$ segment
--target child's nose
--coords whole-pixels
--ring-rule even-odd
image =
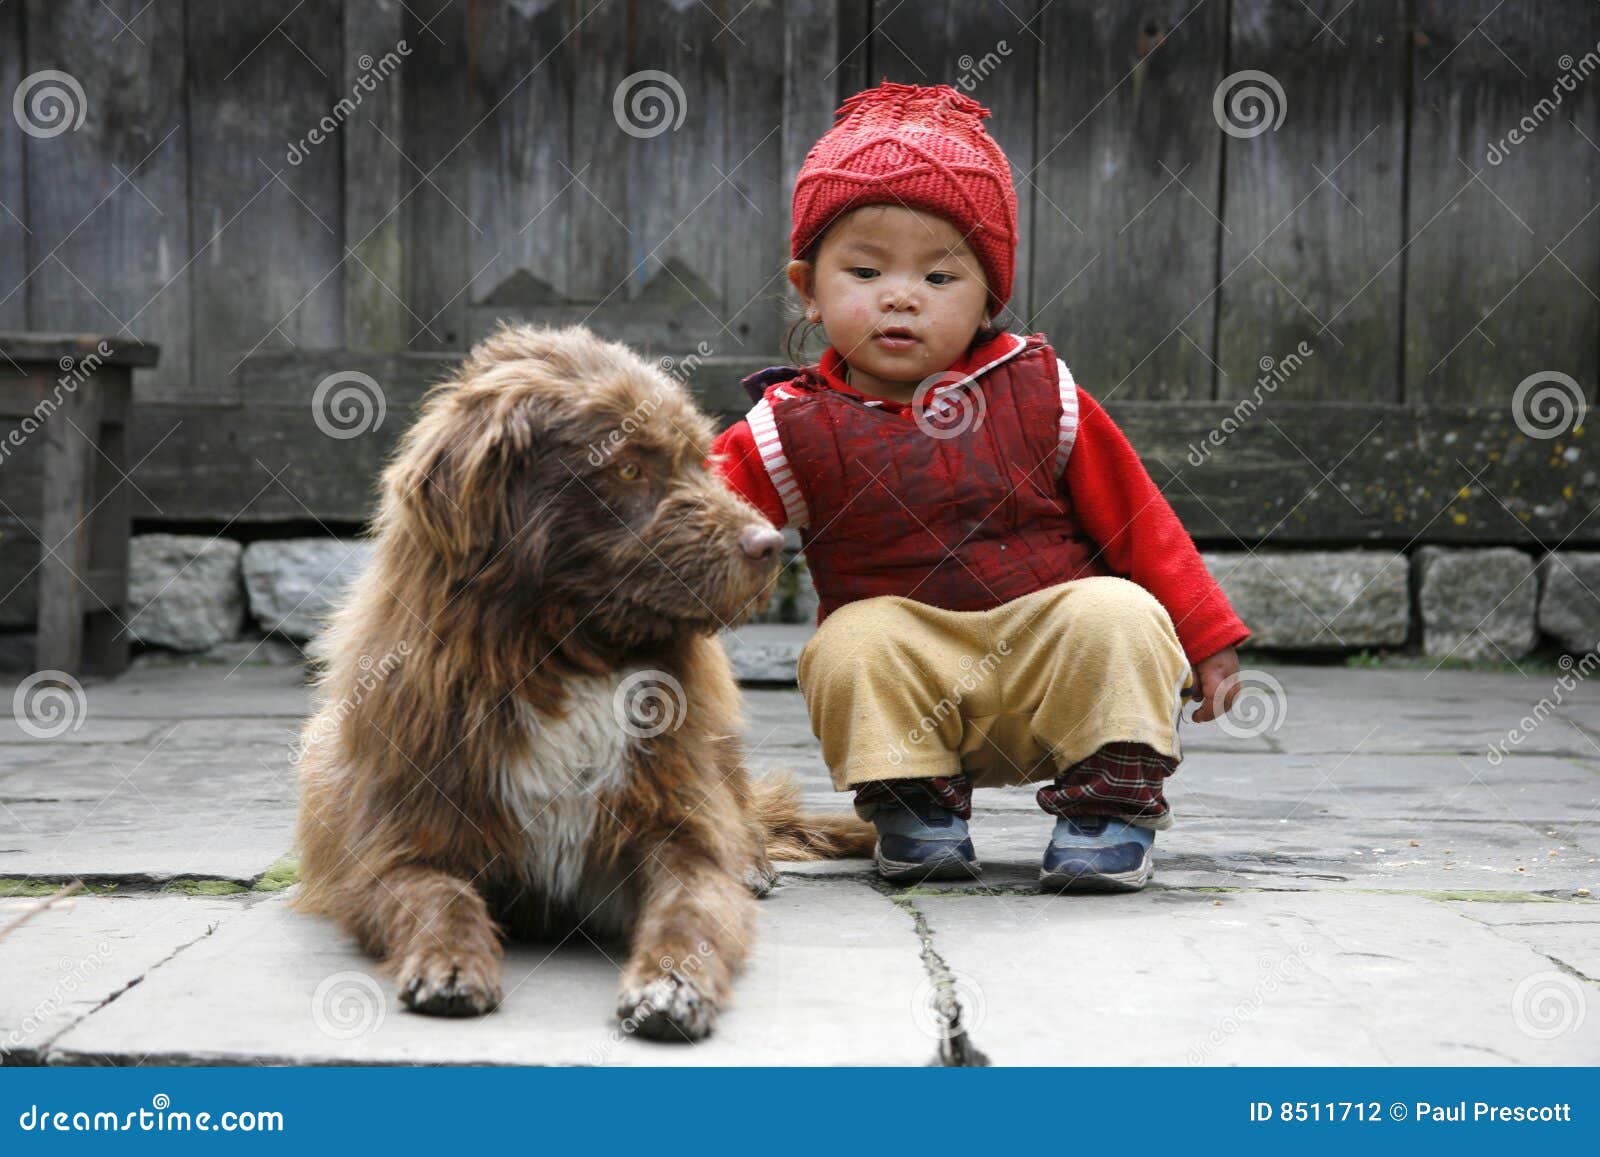
[[[914,288],[908,286],[892,287],[885,295],[883,301],[883,307],[886,312],[908,311],[915,312],[918,307],[918,298]]]

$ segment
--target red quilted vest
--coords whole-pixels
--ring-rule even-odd
[[[1076,384],[1043,336],[1008,334],[995,342],[995,356],[970,375],[935,381],[914,403],[915,420],[829,386],[817,367],[775,367],[744,378],[745,389],[758,400],[747,416],[762,460],[799,535],[819,599],[818,623],[841,604],[892,593],[952,611],[985,610],[1048,586],[1081,577],[1111,573],[1080,525],[1061,481],[1077,427]]]

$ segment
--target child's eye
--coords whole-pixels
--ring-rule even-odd
[[[869,267],[852,267],[849,271],[864,280],[876,276],[877,271]]]
[[[928,280],[937,285],[942,285],[954,280],[956,275],[942,272],[936,272],[928,275]],[[935,279],[944,279],[942,280],[933,280]]]

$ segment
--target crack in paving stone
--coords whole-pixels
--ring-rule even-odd
[[[933,1012],[941,1028],[937,1058],[938,1065],[946,1067],[988,1067],[990,1059],[976,1047],[962,1021],[962,1006],[955,990],[955,982],[947,963],[932,945],[932,931],[925,915],[903,891],[875,877],[872,882],[874,889],[912,918],[915,933],[919,940],[922,963],[934,988]]]
[[[79,1016],[74,1017],[43,1041],[12,1053],[0,1049],[0,1066],[35,1066],[51,1064],[54,1043],[65,1034],[82,1024],[134,988],[155,971],[169,963],[188,948],[212,935],[220,924],[212,923],[195,937],[178,945],[170,952]],[[101,1056],[102,1064],[125,1064],[129,1062]],[[143,1061],[132,1062],[137,1066]],[[71,1063],[83,1063],[76,1059]]]
[[[1545,959],[1559,971],[1571,976],[1585,986],[1600,989],[1600,977],[1593,977],[1555,956],[1526,942],[1507,935],[1500,929],[1504,927],[1535,927],[1535,925],[1499,925],[1477,920],[1466,913],[1460,912],[1461,917],[1481,927],[1487,928],[1499,938],[1519,948],[1524,948]]]

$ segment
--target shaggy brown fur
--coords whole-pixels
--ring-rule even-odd
[[[501,1000],[501,935],[569,936],[576,930],[629,943],[617,1015],[647,1036],[691,1040],[707,1033],[751,944],[756,900],[776,880],[768,857],[808,859],[870,854],[873,830],[853,817],[802,815],[792,782],[748,777],[743,761],[740,695],[715,630],[745,619],[770,596],[780,553],[775,530],[704,467],[714,429],[675,380],[584,328],[503,327],[472,350],[454,380],[433,387],[385,471],[373,556],[314,647],[322,705],[301,734],[300,908],[334,917],[396,973],[403,1002],[417,1011],[458,1016],[488,1012]]]

